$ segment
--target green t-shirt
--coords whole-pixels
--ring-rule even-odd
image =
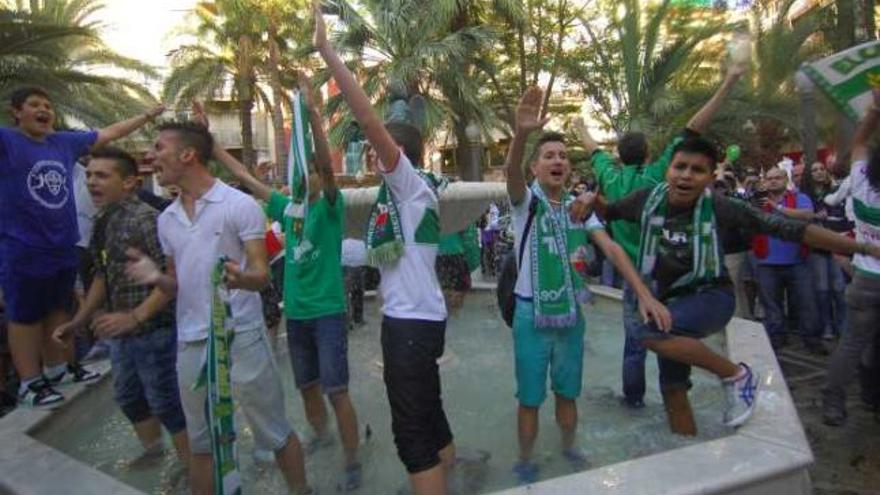
[[[310,319],[345,312],[345,302],[341,256],[341,249],[344,226],[344,202],[342,193],[337,193],[335,201],[332,205],[323,196],[309,206],[302,243],[295,249],[292,242],[285,243],[284,295],[283,293],[285,315],[292,319]],[[291,199],[273,190],[267,207],[268,217],[283,224],[285,232],[292,232],[292,219],[284,214]]]
[[[592,163],[597,180],[603,194],[609,202],[617,201],[637,190],[653,187],[665,180],[665,175],[671,161],[673,148],[688,135],[698,135],[695,131],[686,129],[682,134],[674,138],[667,146],[657,160],[644,166],[630,165],[618,166],[613,157],[608,153],[602,150],[597,150],[592,156]],[[640,231],[639,224],[618,220],[610,223],[613,240],[622,247],[633,262],[637,261],[639,250]]]

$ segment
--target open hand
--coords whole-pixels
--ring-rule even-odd
[[[164,105],[160,104],[145,112],[146,118],[151,121],[165,112],[166,108]]]
[[[193,100],[191,107],[191,120],[194,122],[203,126],[207,129],[209,129],[209,121],[206,114],[204,110],[203,104],[197,100]]]
[[[652,296],[639,299],[639,310],[645,324],[653,320],[661,331],[669,333],[672,329],[672,317],[667,307]]]
[[[517,131],[521,131],[527,134],[543,128],[550,119],[548,117],[540,120],[540,114],[543,97],[543,92],[538,86],[530,86],[522,96],[516,108],[515,121],[515,127]]]
[[[156,283],[162,275],[162,272],[154,261],[138,250],[133,248],[129,248],[125,251],[130,261],[126,265],[125,274],[132,280],[139,284],[146,285],[152,285]]]
[[[131,312],[116,312],[104,314],[95,319],[93,327],[96,335],[101,338],[112,338],[128,334],[137,329],[138,323],[134,316]]]

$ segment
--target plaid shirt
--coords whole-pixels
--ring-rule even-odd
[[[134,284],[125,274],[125,267],[128,260],[125,251],[130,247],[136,248],[165,268],[165,257],[160,246],[157,231],[157,219],[159,212],[138,199],[136,195],[131,195],[119,203],[112,205],[100,213],[95,224],[89,250],[95,263],[95,274],[104,278],[107,292],[108,310],[112,312],[127,312],[136,307],[147,298],[152,290],[151,286]],[[141,334],[154,330],[172,327],[174,320],[173,302],[148,321],[143,322],[137,333]]]

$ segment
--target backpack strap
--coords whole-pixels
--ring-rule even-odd
[[[524,253],[525,244],[527,239],[530,234],[530,229],[537,210],[538,199],[533,193],[529,206],[529,211],[523,232],[523,236],[519,247],[517,269],[521,266]]]

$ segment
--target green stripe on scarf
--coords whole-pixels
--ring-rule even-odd
[[[215,266],[211,278],[212,290],[211,317],[205,362],[198,379],[193,388],[207,387],[206,402],[205,406],[211,437],[211,444],[213,460],[213,475],[214,493],[218,495],[241,494],[241,479],[237,466],[237,452],[235,446],[234,407],[232,397],[230,373],[232,363],[230,353],[234,334],[233,321],[230,304],[226,301],[228,294],[222,284],[225,271],[224,264],[225,259],[221,259]]]
[[[582,224],[573,224],[567,212],[573,199],[569,195],[558,209],[554,209],[541,188],[536,183],[531,186],[532,193],[538,200],[529,247],[531,259],[530,269],[534,296],[535,326],[541,328],[562,328],[574,326],[578,322],[579,303],[586,303],[589,297],[588,291],[575,267],[584,265],[587,255],[587,232]]]
[[[688,286],[696,282],[708,282],[721,275],[721,252],[717,234],[714,208],[711,191],[707,188],[694,206],[692,237],[693,260],[692,269],[673,283],[671,288],[678,288]],[[661,183],[652,190],[643,209],[641,219],[641,231],[638,267],[643,278],[650,278],[656,265],[658,244],[661,239],[668,210],[668,194],[669,188],[666,183]]]
[[[397,260],[404,253],[404,241],[398,209],[390,189],[385,180],[383,180],[368,220],[365,243],[367,248],[367,263],[373,267],[390,264]],[[438,244],[440,236],[440,227],[439,216],[435,210],[427,208],[419,222],[415,236],[416,243],[433,244]],[[432,174],[416,170],[419,175],[434,192],[439,201],[439,194],[445,187],[447,183],[446,179],[437,177]]]
[[[295,91],[292,100],[293,115],[290,145],[290,151],[288,157],[288,175],[290,183],[291,200],[284,214],[292,218],[292,228],[288,240],[295,247],[301,242],[304,230],[304,225],[308,212],[309,190],[309,170],[308,165],[312,160],[314,155],[311,130],[308,118],[308,109],[303,96],[299,91]]]

